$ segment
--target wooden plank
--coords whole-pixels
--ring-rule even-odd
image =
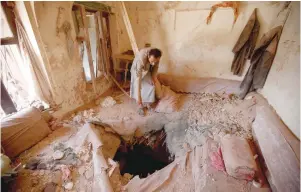
[[[7,38],[2,38],[1,41],[0,45],[5,45],[18,44],[18,39],[14,37],[11,37]]]
[[[120,7],[124,22],[130,39],[131,45],[135,55],[137,55],[137,54],[139,51],[136,41],[133,31],[128,15],[124,2],[120,2]]]
[[[103,17],[101,17],[100,20],[101,26],[103,37],[102,46],[103,44],[103,50],[105,61],[105,73],[108,74],[109,74],[109,59],[107,47],[107,35],[105,29],[105,25],[103,21]]]
[[[97,58],[97,66],[99,70],[100,68],[100,71],[104,71],[104,67],[103,69],[101,63],[102,53],[101,48],[100,37],[99,20],[100,16],[100,12],[96,12],[94,16],[95,24],[96,36],[96,40],[97,48],[96,46]]]
[[[85,7],[82,5],[80,5],[80,11],[84,27],[84,34],[85,42],[87,53],[89,63],[89,67],[92,81],[93,88],[95,95],[96,93],[96,88],[95,75],[94,71],[92,55],[91,50],[91,48],[89,34],[86,18],[86,14]]]
[[[112,55],[112,48],[111,44],[110,31],[109,16],[105,16],[104,18],[105,18],[107,30],[106,29],[107,33],[107,43],[108,47],[107,48],[109,60],[109,72],[112,72],[113,67],[114,67]]]

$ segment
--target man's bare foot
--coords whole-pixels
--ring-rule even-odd
[[[149,103],[147,106],[146,104],[146,106],[148,110],[148,112],[152,112],[150,113],[154,112],[154,110]]]
[[[145,116],[143,108],[139,108],[138,110],[138,114],[141,116]]]

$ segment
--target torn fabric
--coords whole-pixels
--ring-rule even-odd
[[[257,39],[259,32],[260,26],[259,22],[257,18],[256,9],[254,9],[254,10],[241,34],[232,51],[235,55],[233,61],[232,60],[231,72],[235,75],[241,76],[243,71],[246,60],[250,58],[256,44]]]
[[[260,41],[260,42],[256,47],[251,59],[251,63],[246,75],[245,76],[240,86],[241,90],[240,97],[242,100],[246,95],[246,94],[260,88],[263,88],[264,85],[269,72],[276,54],[277,47],[281,34],[282,30],[282,26],[279,26],[272,29],[268,32],[264,34]]]
[[[206,21],[207,25],[210,23],[214,12],[215,12],[217,8],[221,7],[225,8],[227,7],[231,7],[233,9],[234,13],[234,19],[233,24],[235,23],[238,17],[239,13],[239,2],[236,2],[227,1],[220,3],[216,4],[211,7],[211,10],[208,16]]]

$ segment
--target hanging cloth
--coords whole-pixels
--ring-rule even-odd
[[[270,31],[263,35],[258,45],[255,49],[253,56],[252,54],[251,62],[250,66],[240,86],[241,90],[242,90],[239,97],[243,99],[246,95],[248,93],[260,88],[263,88],[264,85],[269,72],[276,54],[277,47],[281,34],[282,30],[282,26],[278,26],[270,30]]]
[[[232,51],[235,55],[233,61],[232,60],[231,72],[235,75],[241,76],[247,59],[250,59],[251,56],[253,51],[256,44],[257,39],[260,27],[260,26],[259,22],[257,18],[256,10],[255,8],[239,38],[234,47]]]

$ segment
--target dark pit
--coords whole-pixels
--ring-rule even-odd
[[[140,178],[144,178],[158,170],[162,169],[173,161],[173,159],[169,153],[166,146],[165,141],[166,135],[164,129],[158,131],[152,132],[136,140],[135,145],[129,145],[124,142],[122,142],[114,158],[114,160],[119,162],[120,171],[121,175],[128,173],[135,176],[139,175]]]

